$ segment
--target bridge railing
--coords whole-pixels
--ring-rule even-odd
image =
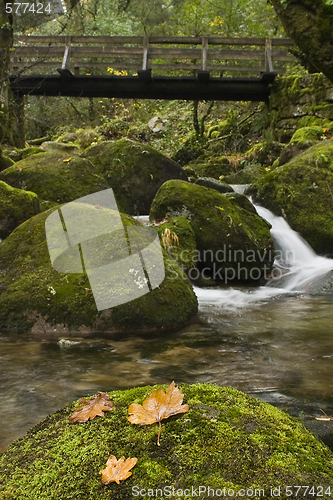
[[[14,37],[14,46],[11,56],[11,74],[45,74],[49,74],[57,70],[63,75],[96,73],[106,69],[110,73],[123,75],[139,73],[139,75],[153,71],[153,74],[195,74],[210,73],[216,76],[260,75],[264,73],[284,73],[286,64],[296,59],[287,50],[295,44],[289,39],[238,38],[218,37],[175,37],[101,36],[25,36]]]

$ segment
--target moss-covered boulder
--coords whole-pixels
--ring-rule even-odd
[[[196,241],[194,232],[190,222],[186,217],[180,216],[167,218],[167,221],[157,226],[156,228],[160,236],[161,243],[171,258],[177,262],[178,266],[186,272],[187,271],[196,264]]]
[[[0,171],[1,171],[9,167],[14,164],[14,162],[10,157],[3,155],[0,152]]]
[[[123,212],[135,215],[142,214],[148,214],[153,199],[160,186],[166,181],[174,178],[187,180],[187,176],[180,166],[173,161],[147,145],[126,139],[121,139],[117,141],[104,142],[87,150],[85,154],[104,176],[113,190],[115,194],[119,208]]]
[[[158,425],[137,426],[128,421],[128,407],[133,403],[140,404],[153,391],[167,386],[150,386],[110,392],[110,398],[115,404],[113,410],[84,424],[71,424],[68,418],[81,403],[77,401],[40,422],[21,439],[13,443],[0,458],[0,496],[7,500],[66,500],[70,499],[101,500],[128,500],[137,496],[141,498],[156,497],[167,498],[173,490],[179,499],[210,498],[221,497],[236,498],[255,495],[267,499],[272,497],[271,488],[275,489],[275,495],[284,500],[300,485],[308,485],[330,497],[327,491],[333,487],[333,453],[298,421],[276,408],[231,388],[199,383],[191,385],[182,384],[178,387],[184,395],[184,402],[190,406],[187,413],[173,416],[163,421],[159,448],[157,444]],[[137,463],[131,471],[133,475],[119,484],[103,485],[99,471],[104,470],[110,454],[118,458],[137,457]],[[302,489],[302,498],[314,498],[310,495],[304,495]]]
[[[200,177],[195,181],[195,185],[196,184],[213,189],[221,193],[229,193],[233,192],[233,188],[228,184],[226,183],[213,178],[207,177]]]
[[[17,226],[31,217],[32,217],[40,212],[38,196],[35,193],[14,188],[2,181],[0,181],[0,238],[3,239],[7,237]]]
[[[284,165],[274,170],[255,182],[248,191],[254,198],[256,202],[261,204],[278,215],[284,216],[292,228],[301,234],[317,253],[327,255],[333,255],[333,140],[328,140],[315,145],[297,156]]]
[[[41,147],[44,151],[49,152],[60,152],[73,154],[77,154],[79,151],[75,143],[64,143],[53,141],[46,141],[41,144]]]
[[[295,131],[289,143],[297,143],[303,145],[309,145],[307,144],[313,145],[313,142],[322,139],[324,132],[322,127],[316,126],[309,126],[305,127],[302,127]]]
[[[41,200],[52,201],[58,203],[68,202],[89,194],[106,189],[109,187],[106,181],[89,160],[75,156],[71,157],[60,153],[49,153],[35,154],[28,157],[0,173],[0,179],[14,187],[35,192]]]
[[[215,190],[177,180],[172,180],[165,183],[158,192],[153,202],[150,214],[150,220],[160,220],[167,216],[185,216],[190,222],[195,234],[198,252],[196,256],[198,269],[215,280],[231,281],[235,280],[244,281],[251,281],[258,280],[268,272],[272,263],[272,252],[268,251],[272,244],[268,223],[256,214],[241,207],[238,203]]]
[[[212,156],[209,160],[208,158],[202,159],[198,158],[198,160],[189,163],[188,166],[192,168],[195,172],[197,176],[202,177],[208,177],[218,179],[223,175],[229,175],[233,173],[234,169],[229,160],[226,156],[219,156],[221,157]]]
[[[134,300],[111,308],[98,311],[87,275],[69,269],[69,274],[56,271],[51,264],[46,240],[45,223],[47,218],[55,209],[51,208],[20,225],[0,246],[0,332],[34,332],[38,334],[60,335],[64,333],[86,335],[103,332],[112,336],[125,334],[129,332],[160,332],[178,328],[188,322],[197,313],[197,299],[188,280],[184,278],[178,266],[164,255],[165,279],[159,286],[148,293]],[[115,260],[124,247],[120,244],[124,241],[115,232],[114,237],[102,237],[98,245],[98,254],[94,253],[94,263],[99,266],[110,263],[110,259]],[[82,204],[82,219],[87,224],[91,217],[88,211],[106,210]],[[114,285],[112,292],[121,296],[127,291],[126,284],[119,283]],[[129,216],[122,215],[122,221],[127,226],[142,226],[139,222]]]

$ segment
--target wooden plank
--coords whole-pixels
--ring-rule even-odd
[[[136,36],[72,36],[72,43],[79,43],[114,44],[138,44],[142,45],[142,37]],[[34,35],[14,35],[14,43],[22,42],[31,44],[32,43],[54,43],[65,44],[66,37],[61,35],[54,36]]]

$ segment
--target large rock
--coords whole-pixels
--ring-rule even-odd
[[[93,146],[86,151],[85,155],[103,174],[114,191],[120,211],[134,215],[143,214],[148,214],[153,199],[160,186],[166,181],[174,178],[187,180],[187,176],[180,166],[173,161],[147,145],[126,139],[121,139],[115,142],[111,141],[102,143],[96,146]]]
[[[61,153],[39,153],[28,157],[8,168],[0,173],[0,179],[15,187],[35,192],[41,200],[46,200],[58,203],[68,202],[89,194],[106,189],[109,187],[106,181],[103,177],[96,169],[91,162],[86,159],[75,156],[72,157]]]
[[[39,201],[38,197],[35,193],[14,188],[2,181],[0,181],[0,238],[3,239],[7,237],[17,226],[31,217],[39,213]]]
[[[299,232],[303,237],[313,248],[319,254],[333,255],[333,140],[327,140],[313,146],[284,165],[277,168],[256,181],[248,191],[253,197],[255,201],[269,209],[277,215],[283,216],[294,230]]]
[[[233,281],[233,280],[248,281],[258,280],[264,275],[267,279],[273,258],[272,243],[268,223],[256,214],[241,207],[238,201],[221,194],[214,190],[178,180],[172,180],[165,183],[158,192],[153,202],[150,214],[151,220],[160,220],[167,216],[185,216],[190,222],[195,234],[198,252],[197,259],[197,265],[200,270],[211,275],[214,280]],[[191,277],[195,280],[193,272]]]
[[[111,308],[97,311],[90,283],[86,275],[69,264],[68,274],[56,271],[51,265],[45,233],[45,220],[55,209],[53,208],[30,219],[17,228],[0,246],[0,332],[33,332],[44,335],[78,334],[82,335],[102,332],[112,335],[134,332],[159,332],[179,328],[197,313],[197,299],[188,280],[182,277],[181,272],[177,265],[165,256],[165,279],[159,286],[147,294],[129,302]],[[122,229],[122,239],[118,232],[111,239],[101,239],[93,263],[99,266],[110,263],[111,258],[115,259],[123,249],[122,245],[124,233]],[[106,210],[90,205],[81,206],[83,222],[90,220],[89,211]],[[111,290],[120,296],[127,292],[127,283],[117,282]],[[142,226],[129,216],[122,216],[123,223],[127,226]]]
[[[128,407],[133,403],[140,404],[153,391],[167,386],[150,386],[110,392],[110,399],[116,404],[112,410],[84,424],[71,423],[68,418],[81,403],[77,401],[40,422],[22,438],[12,444],[0,458],[0,496],[9,500],[53,499],[58,500],[128,500],[132,498],[168,498],[174,490],[174,497],[184,499],[233,498],[295,498],[300,485],[309,485],[313,492],[323,493],[328,498],[333,487],[333,453],[297,420],[278,409],[232,388],[197,383],[192,385],[182,384],[178,387],[184,395],[184,403],[190,406],[188,413],[176,415],[162,421],[160,443],[157,447],[158,423],[145,426],[131,424],[128,420]],[[111,454],[118,458],[138,458],[130,478],[117,484],[102,485],[100,471],[104,469]],[[306,494],[303,487],[302,498],[310,499],[315,497]]]

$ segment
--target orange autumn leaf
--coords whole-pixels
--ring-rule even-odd
[[[128,420],[133,424],[148,425],[158,422],[159,424],[159,431],[157,444],[160,445],[159,441],[161,430],[161,420],[165,419],[173,415],[187,412],[190,406],[186,404],[182,404],[184,395],[180,393],[180,391],[175,385],[174,380],[167,389],[166,394],[161,388],[153,392],[143,401],[142,405],[134,403],[129,406],[128,411],[129,416]]]
[[[76,422],[81,423],[88,422],[86,421],[91,420],[97,416],[104,416],[104,412],[112,410],[114,403],[108,400],[110,396],[107,394],[99,391],[99,396],[94,396],[91,400],[84,398],[80,399],[79,402],[87,404],[76,409],[74,413],[68,418],[72,423]]]
[[[121,457],[118,461],[115,456],[111,455],[108,460],[105,469],[99,472],[102,476],[102,482],[106,485],[112,482],[115,482],[120,485],[120,481],[124,480],[131,476],[133,472],[129,472],[135,465],[137,462],[137,458],[127,458]]]

